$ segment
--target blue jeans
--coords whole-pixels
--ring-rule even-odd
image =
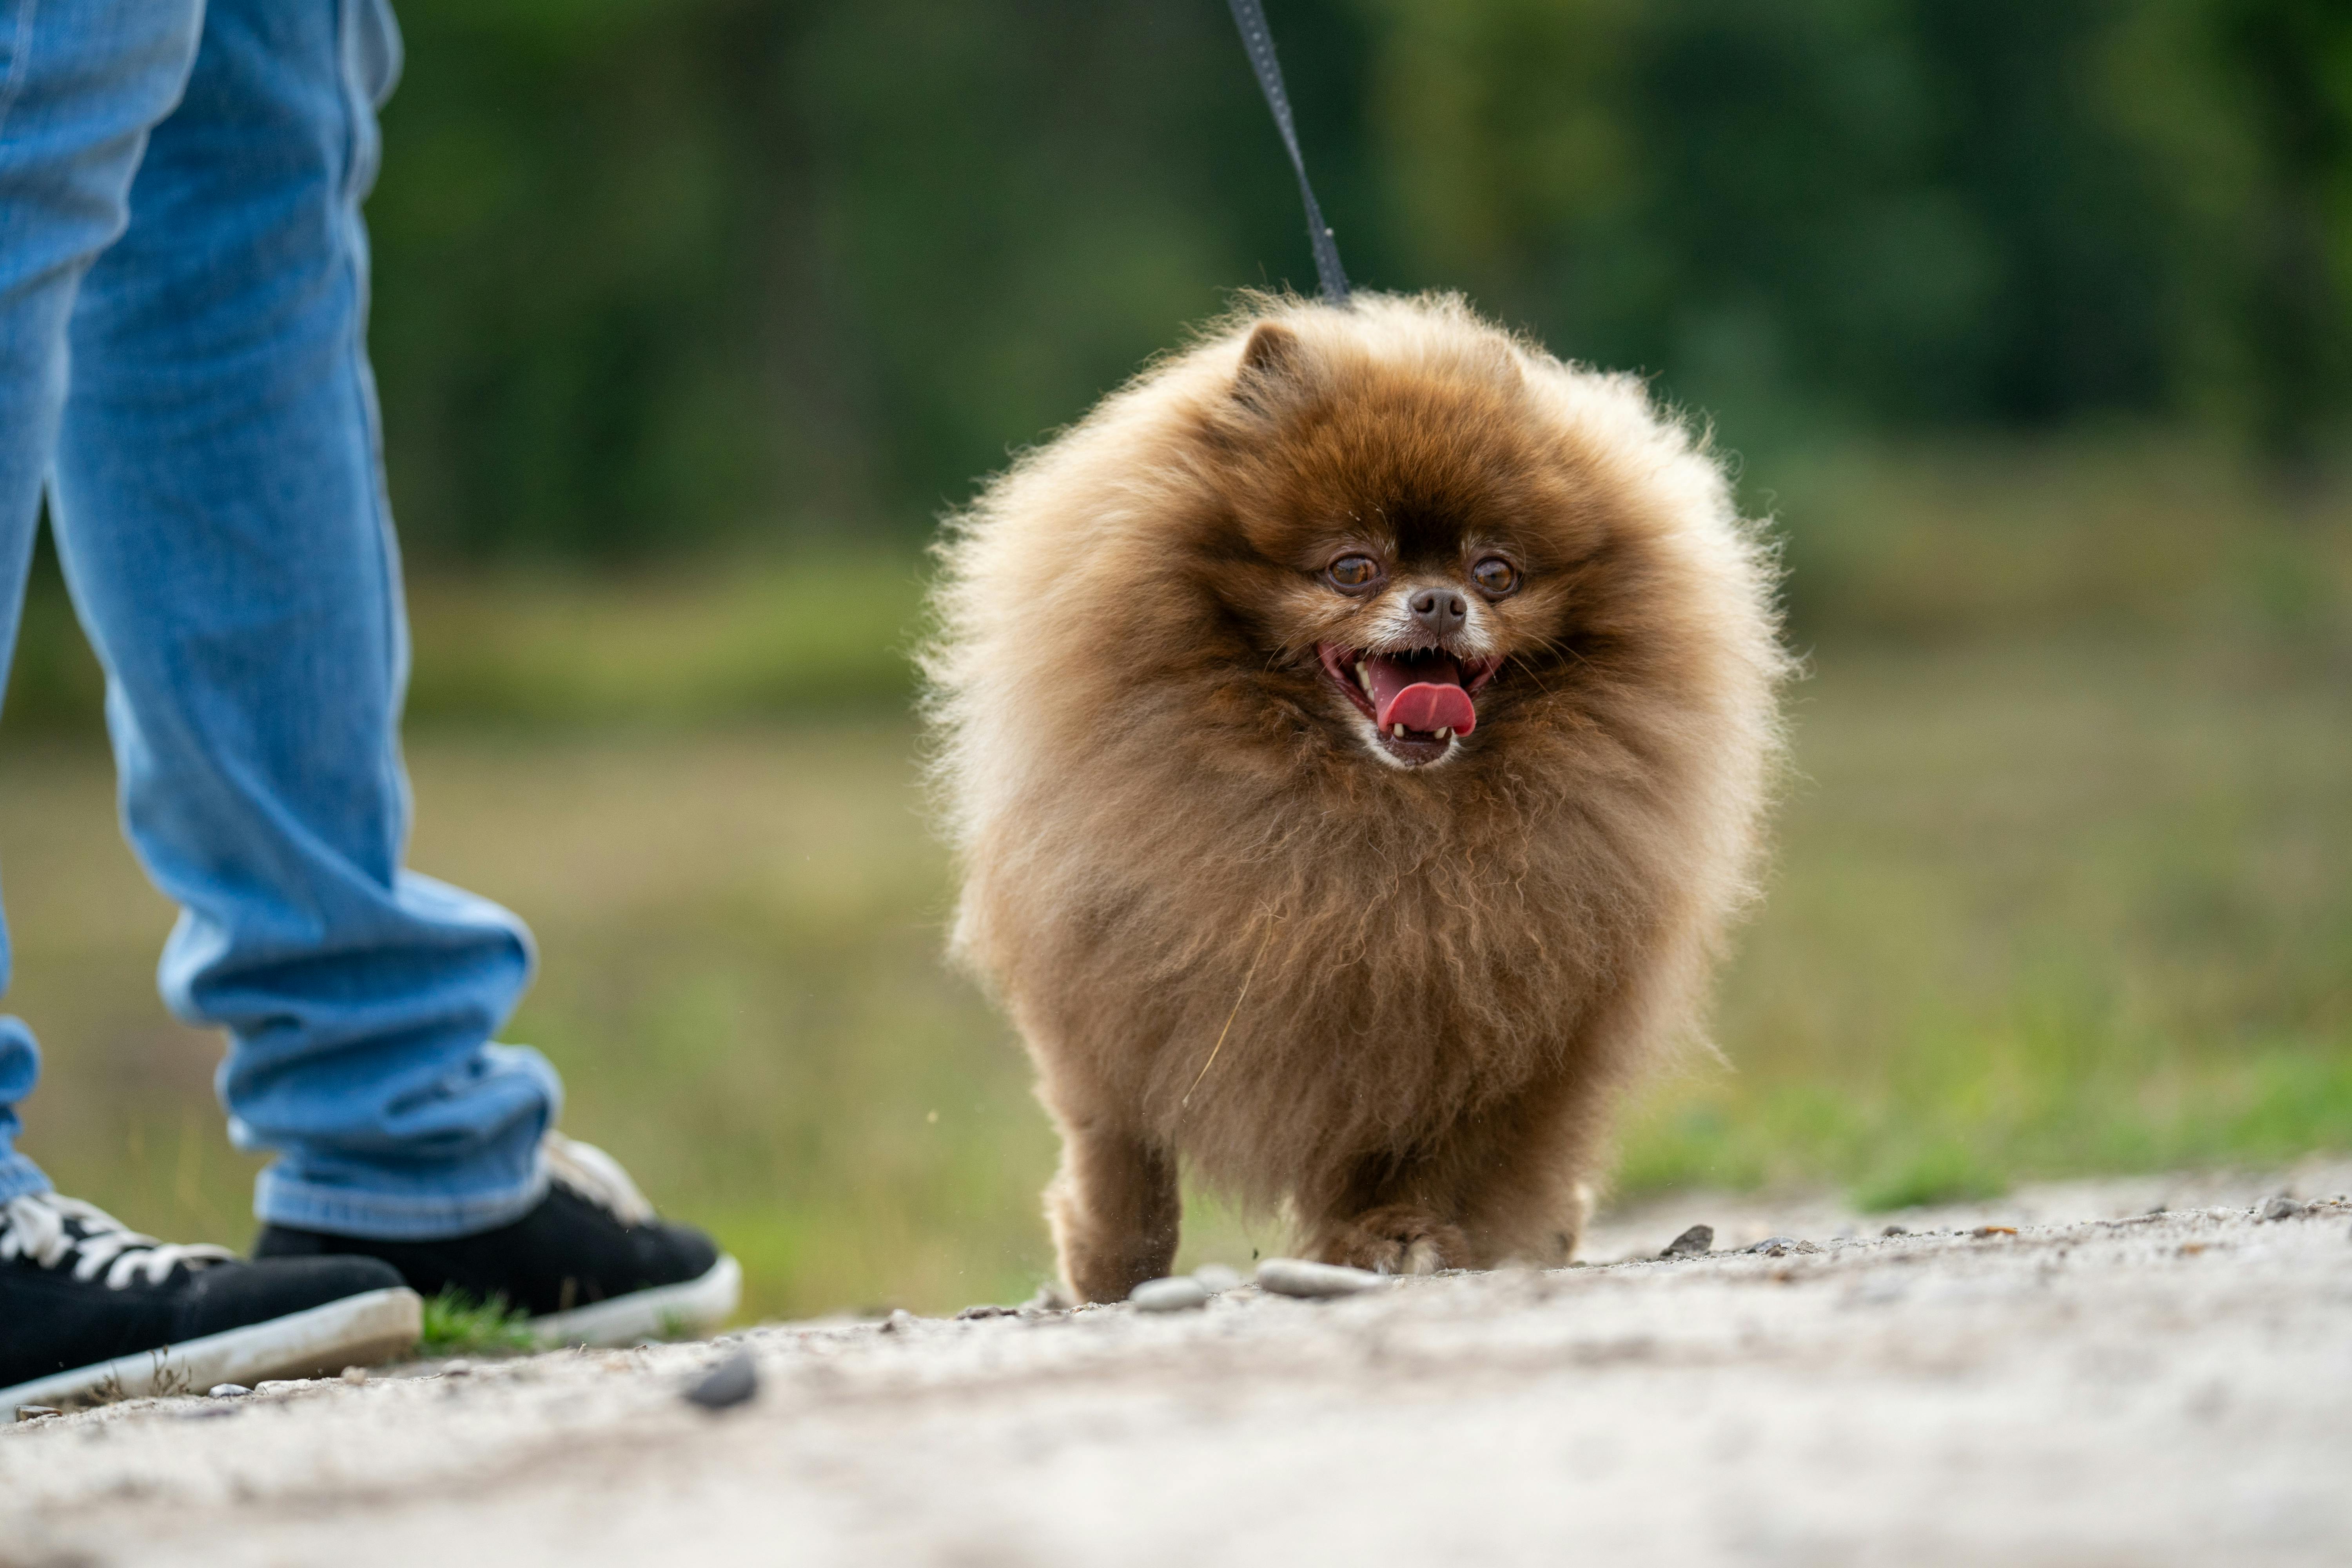
[[[15,643],[44,486],[69,591],[105,671],[124,830],[149,875],[183,910],[158,966],[161,994],[179,1017],[228,1033],[217,1085],[237,1144],[278,1154],[259,1180],[256,1211],[267,1222],[374,1237],[423,1239],[478,1230],[519,1217],[544,1190],[537,1147],[561,1100],[554,1070],[534,1052],[488,1043],[530,980],[530,933],[504,909],[402,868],[410,814],[397,729],[408,660],[399,567],[381,474],[373,384],[364,348],[369,259],[360,211],[379,153],[375,111],[398,72],[399,38],[380,0],[0,0],[0,659]],[[24,1023],[0,1016],[0,1199],[47,1189],[47,1179],[13,1144],[40,1058]]]

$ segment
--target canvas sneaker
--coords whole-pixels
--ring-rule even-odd
[[[203,1392],[219,1384],[325,1374],[392,1359],[415,1345],[421,1328],[421,1300],[391,1267],[366,1258],[320,1257],[269,1263],[245,1263],[219,1246],[168,1245],[137,1233],[90,1204],[43,1193],[0,1203],[0,1422],[13,1421],[21,1406],[65,1407],[126,1397]]]
[[[452,1290],[478,1302],[501,1302],[527,1316],[530,1332],[542,1344],[630,1345],[648,1338],[688,1337],[715,1330],[734,1312],[740,1295],[740,1268],[699,1230],[661,1220],[616,1161],[592,1146],[550,1132],[542,1148],[550,1185],[544,1199],[519,1220],[501,1227],[436,1241],[389,1241],[268,1225],[254,1246],[256,1258],[279,1259],[355,1253],[388,1264],[426,1298]]]

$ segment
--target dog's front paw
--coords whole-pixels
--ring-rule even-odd
[[[1442,1221],[1428,1210],[1408,1205],[1392,1205],[1361,1214],[1329,1229],[1315,1253],[1321,1260],[1391,1274],[1423,1274],[1468,1266],[1471,1250],[1466,1237],[1457,1226]]]

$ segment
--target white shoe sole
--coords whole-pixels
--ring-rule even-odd
[[[14,1421],[19,1405],[68,1406],[136,1397],[196,1394],[226,1382],[252,1386],[265,1379],[331,1375],[351,1365],[372,1365],[400,1356],[415,1347],[422,1330],[423,1300],[414,1290],[394,1287],[354,1295],[292,1314],[0,1389],[0,1419]]]
[[[530,1320],[528,1329],[542,1346],[584,1345],[608,1347],[634,1345],[646,1339],[694,1337],[718,1328],[735,1311],[740,1299],[741,1273],[737,1260],[724,1254],[702,1277],[675,1285],[647,1289],[582,1308]]]

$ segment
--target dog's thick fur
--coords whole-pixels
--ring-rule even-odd
[[[1608,1109],[1633,1070],[1695,1031],[1719,934],[1749,894],[1759,820],[1779,745],[1775,685],[1784,673],[1767,552],[1734,510],[1719,463],[1633,379],[1576,369],[1478,319],[1456,299],[1359,296],[1351,308],[1255,297],[1190,351],[1156,366],[998,479],[950,528],[928,667],[940,795],[965,872],[953,951],[992,984],[1030,1047],[1065,1152],[1046,1199],[1067,1284],[1081,1300],[1111,1300],[1170,1268],[1178,1240],[1180,1166],[1250,1205],[1287,1204],[1310,1256],[1397,1271],[1569,1258],[1606,1153]],[[1318,645],[1375,646],[1404,612],[1338,591],[1324,574],[1336,552],[1371,549],[1402,578],[1462,585],[1478,553],[1501,548],[1524,574],[1508,597],[1473,596],[1470,630],[1505,661],[1477,699],[1476,726],[1433,766],[1399,763],[1318,658]]]

